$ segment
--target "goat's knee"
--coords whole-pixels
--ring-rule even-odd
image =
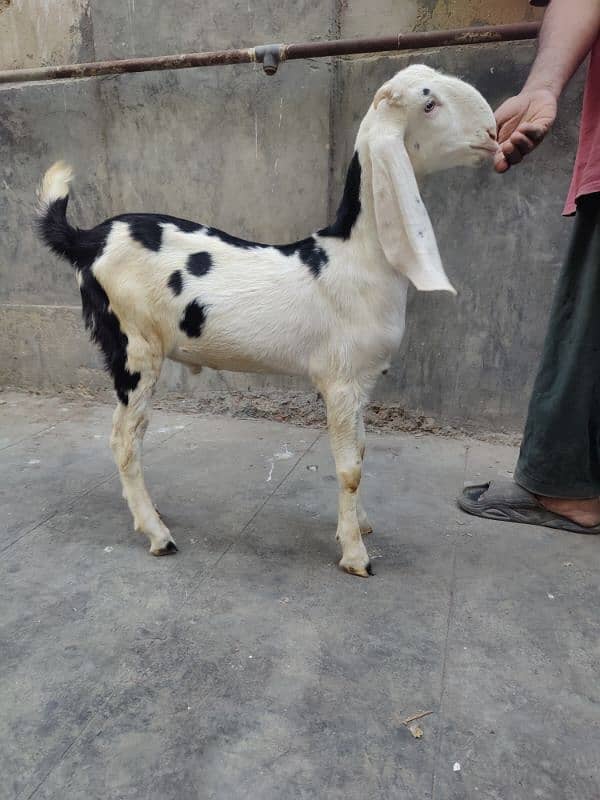
[[[359,463],[355,465],[347,468],[341,469],[338,474],[340,489],[351,494],[355,494],[358,490],[361,479],[361,464]]]
[[[361,477],[361,466],[359,462],[353,465],[346,466],[338,470],[339,490],[339,510],[336,537],[342,548],[342,557],[339,563],[340,567],[349,573],[363,577],[372,574],[369,556],[362,540],[363,526],[371,528],[360,504],[358,493]]]

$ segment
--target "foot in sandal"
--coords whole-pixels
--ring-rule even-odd
[[[457,500],[459,507],[465,512],[483,518],[538,525],[578,533],[600,533],[600,498],[580,499],[551,498],[534,495],[512,481],[492,481],[482,485],[467,486]]]

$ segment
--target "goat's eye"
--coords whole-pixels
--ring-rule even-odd
[[[431,99],[429,99],[424,106],[424,110],[426,113],[430,113],[436,106],[436,104],[435,100]]]

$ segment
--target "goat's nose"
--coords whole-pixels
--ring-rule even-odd
[[[496,128],[487,128],[487,132],[489,137],[494,141],[498,140],[497,139],[497,133]]]

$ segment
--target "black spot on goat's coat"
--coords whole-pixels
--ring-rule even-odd
[[[133,220],[129,222],[130,231],[132,238],[148,249],[157,252],[160,248],[162,241],[162,228],[159,223],[155,220],[135,215]]]
[[[324,249],[318,245],[317,241],[312,236],[303,240],[287,245],[283,245],[277,246],[277,249],[285,255],[291,256],[296,254],[300,257],[301,261],[307,265],[315,277],[319,276],[322,267],[328,263],[328,257]]]
[[[360,194],[361,180],[361,167],[358,153],[355,151],[347,172],[346,180],[342,199],[338,209],[335,222],[318,232],[321,236],[337,237],[345,240],[349,238],[361,210]]]
[[[204,252],[193,253],[188,257],[186,267],[189,273],[197,277],[200,277],[207,274],[210,270],[213,264],[213,260],[211,254],[203,251]]]
[[[180,270],[175,270],[170,276],[168,280],[168,285],[171,290],[176,297],[181,294],[183,287],[183,281],[182,274]]]
[[[179,325],[180,329],[188,336],[192,338],[197,338],[201,335],[206,319],[206,314],[204,306],[200,304],[197,300],[192,300],[186,307],[182,318]]]
[[[158,225],[165,224],[170,224],[176,227],[181,231],[187,233],[197,232],[205,226],[200,223],[164,214],[140,212],[141,213],[124,213],[111,218],[106,222],[121,221],[131,224],[135,223],[140,226],[154,224]]]
[[[264,243],[255,242],[237,237],[219,229],[210,227],[206,229],[206,235],[217,238],[225,243],[242,249],[265,248],[272,246]]]
[[[203,226],[196,222],[163,214],[141,213],[126,213],[112,218],[106,222],[120,221],[128,223],[132,238],[147,248],[156,252],[160,249],[162,242],[162,225],[170,224],[176,227],[182,232],[191,233],[201,230]]]
[[[258,248],[262,249],[271,247],[288,256],[298,255],[303,263],[307,265],[315,277],[319,275],[322,267],[329,261],[324,249],[320,247],[313,236],[289,244],[273,245],[245,240],[231,235],[217,229],[212,228],[207,230],[207,234],[218,238],[225,243],[247,250]]]
[[[118,318],[110,309],[108,297],[100,284],[90,270],[83,270],[80,276],[83,319],[93,341],[98,344],[103,354],[106,368],[113,378],[116,393],[122,404],[127,405],[129,392],[135,390],[141,377],[140,372],[131,372],[126,368],[128,338],[125,333],[121,330]]]

